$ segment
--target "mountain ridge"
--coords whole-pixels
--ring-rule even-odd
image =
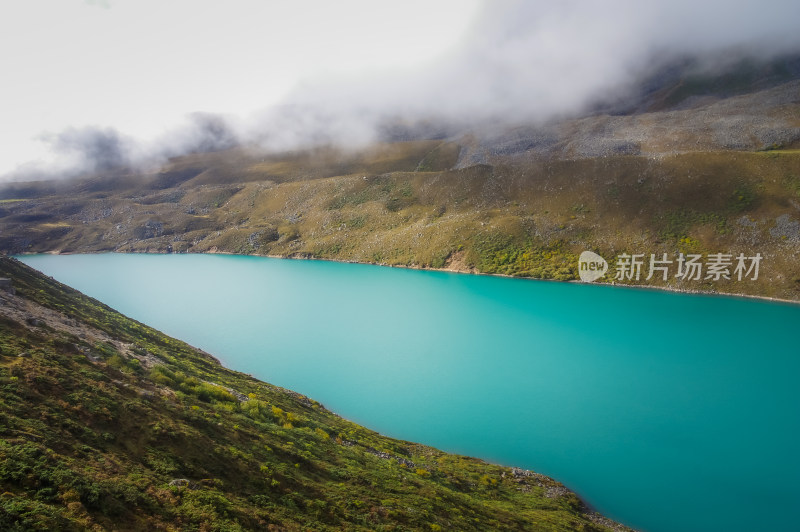
[[[250,146],[174,157],[162,165],[146,169],[124,168],[71,180],[6,184],[0,191],[0,252],[8,254],[47,252],[217,252],[325,259],[562,280],[577,280],[578,255],[588,249],[610,261],[623,254],[663,257],[763,254],[761,278],[746,282],[729,279],[624,279],[611,271],[603,281],[681,290],[800,300],[800,89],[798,59],[788,59],[771,67],[753,66],[738,75],[746,81],[736,85],[722,77],[708,75],[665,110],[627,114],[598,113],[539,124],[506,125],[449,132],[445,138],[388,142],[348,149],[325,146],[285,153],[267,153]],[[692,80],[690,67],[682,67],[650,92],[675,90]],[[420,129],[434,132],[434,123]]]

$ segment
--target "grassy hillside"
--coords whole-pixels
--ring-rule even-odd
[[[527,471],[498,466],[408,442],[390,439],[338,417],[311,399],[223,368],[213,357],[130,319],[12,259],[0,258],[0,277],[11,277],[17,295],[0,290],[0,529],[5,530],[443,530],[623,530],[620,526],[588,511],[573,493],[552,479]]]
[[[86,252],[109,251],[158,252],[219,252],[307,257],[568,280],[577,278],[577,256],[586,249],[598,252],[610,262],[622,252],[676,256],[680,253],[764,255],[758,281],[690,281],[651,279],[645,285],[800,299],[800,150],[775,150],[756,152],[689,152],[654,158],[638,154],[562,160],[515,157],[459,169],[423,171],[425,153],[415,152],[422,162],[397,171],[275,181],[265,178],[229,184],[183,184],[163,189],[143,188],[86,193],[82,188],[0,204],[0,249],[9,252]],[[438,143],[439,152],[454,150],[450,143]],[[219,153],[217,159],[235,158],[237,154]]]
[[[117,171],[71,181],[10,184],[0,190],[0,252],[217,252],[317,258],[565,280],[577,279],[577,258],[583,250],[593,250],[611,262],[612,270],[602,281],[800,300],[800,80],[758,92],[711,98],[709,103],[622,116],[596,115],[537,126],[489,128],[445,139],[385,143],[355,151],[318,148],[300,152],[269,154],[246,148],[176,157],[157,169]],[[614,262],[619,254],[664,255],[674,261],[681,254],[763,255],[758,280],[681,280],[676,277],[615,281]]]

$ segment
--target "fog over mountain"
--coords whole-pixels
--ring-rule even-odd
[[[5,170],[5,179],[37,178],[104,170],[119,165],[151,164],[180,153],[221,149],[241,142],[279,151],[329,143],[357,146],[372,142],[394,126],[420,123],[469,126],[491,123],[539,123],[554,119],[579,115],[602,103],[622,101],[639,88],[639,82],[679,58],[694,58],[693,68],[709,72],[722,71],[742,58],[764,60],[800,51],[800,4],[791,0],[690,2],[685,0],[644,3],[629,0],[542,2],[506,0],[481,3],[460,38],[430,57],[389,68],[374,67],[340,71],[319,67],[291,81],[293,88],[276,103],[248,112],[228,113],[223,109],[186,109],[183,123],[172,123],[157,135],[137,136],[115,123],[77,124],[55,132],[47,128],[37,137],[47,148],[48,157]],[[337,36],[367,48],[384,44],[350,33]],[[175,28],[175,40],[204,32],[185,24]],[[236,57],[240,41],[233,40],[224,54]],[[362,25],[381,18],[378,9],[361,19]],[[190,102],[202,101],[203,87],[199,85]],[[171,91],[170,79],[159,80],[163,91]],[[348,3],[337,16],[348,17]],[[175,76],[181,76],[180,64],[175,66]],[[235,16],[247,17],[250,13],[242,11]],[[127,88],[119,87],[121,100]],[[208,76],[225,75],[209,70]],[[324,48],[324,41],[312,45]]]

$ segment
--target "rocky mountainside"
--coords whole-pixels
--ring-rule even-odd
[[[476,459],[448,454],[422,445],[387,438],[337,416],[312,399],[224,368],[211,356],[126,317],[10,258],[0,258],[0,290],[0,530],[391,530],[628,530],[588,510],[578,497],[556,481],[530,471],[488,464]]]
[[[0,250],[4,253],[55,252],[219,252],[317,258],[566,280],[578,278],[578,255],[588,249],[607,259],[612,269],[599,281],[800,300],[800,60],[792,56],[765,65],[736,63],[733,69],[713,75],[700,73],[690,62],[658,71],[635,92],[583,115],[545,123],[512,125],[387,127],[386,142],[352,151],[327,146],[291,153],[264,153],[251,146],[184,155],[148,169],[120,168],[72,180],[8,184],[0,190]],[[665,256],[675,265],[682,256],[762,257],[758,277],[733,279],[733,263],[724,276],[677,277],[677,269],[666,276],[620,276],[615,267],[620,255],[641,255],[644,261]]]
[[[605,157],[619,155],[629,155],[661,158],[687,152],[755,151],[796,146],[800,141],[797,105],[800,98],[800,81],[792,81],[776,87],[757,92],[720,99],[711,97],[686,100],[674,109],[623,115],[604,114],[534,127],[521,127],[486,135],[459,158],[458,167],[465,167],[475,164],[492,162],[509,155],[524,154],[528,157],[565,159]]]

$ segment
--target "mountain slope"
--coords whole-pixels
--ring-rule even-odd
[[[0,277],[11,278],[15,292],[0,292],[0,530],[342,530],[623,530],[621,526],[587,510],[574,494],[550,478],[527,471],[497,466],[412,443],[387,438],[338,417],[314,400],[223,368],[213,357],[130,319],[10,258],[0,258]]]
[[[173,158],[157,169],[121,169],[72,181],[10,184],[0,190],[0,252],[218,252],[316,258],[567,280],[578,279],[577,258],[585,249],[601,254],[613,267],[602,281],[685,290],[743,294],[800,301],[800,109],[800,74],[787,67],[788,82],[742,92],[740,85],[724,78],[678,78],[651,93],[646,108],[661,110],[626,114],[597,114],[545,124],[494,125],[454,134],[445,139],[389,142],[354,151],[320,148],[276,155],[245,147]],[[681,254],[763,256],[757,280],[653,278],[615,279],[614,258],[620,255],[667,256],[673,261]],[[762,86],[755,73],[743,87]]]

